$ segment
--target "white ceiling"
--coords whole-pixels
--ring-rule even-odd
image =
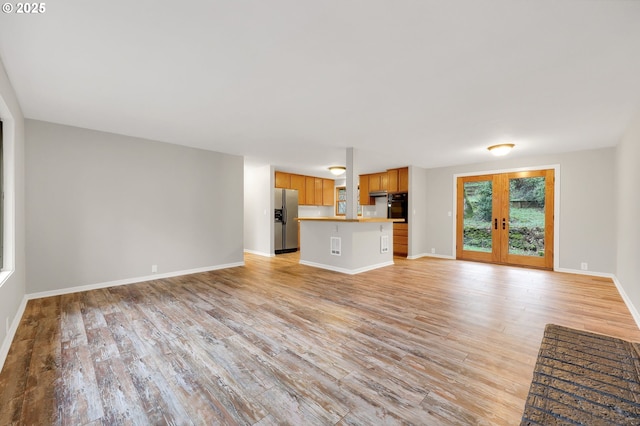
[[[345,164],[345,147],[355,147],[361,173],[414,164],[425,168],[488,161],[487,145],[503,142],[515,142],[514,157],[613,146],[617,144],[634,114],[640,112],[640,0],[199,0],[195,1],[63,0],[46,3],[46,13],[39,15],[0,14],[0,53],[26,117],[248,156],[249,160],[270,162],[280,169],[322,175],[330,164]]]

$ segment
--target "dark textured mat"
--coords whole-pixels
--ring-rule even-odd
[[[551,324],[547,324],[541,345],[523,415],[521,425],[640,425],[640,344],[615,338]]]

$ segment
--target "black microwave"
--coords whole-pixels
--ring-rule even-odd
[[[394,193],[388,195],[388,219],[404,219],[405,222],[408,222],[408,193]]]

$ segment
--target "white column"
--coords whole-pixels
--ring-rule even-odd
[[[347,148],[346,155],[346,194],[347,198],[346,203],[346,219],[357,219],[358,203],[357,193],[358,189],[358,174],[356,163],[356,154],[355,149],[351,147],[352,148]]]

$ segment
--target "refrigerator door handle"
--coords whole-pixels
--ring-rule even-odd
[[[287,213],[287,209],[285,205],[283,208],[283,225],[286,225],[288,217]]]

